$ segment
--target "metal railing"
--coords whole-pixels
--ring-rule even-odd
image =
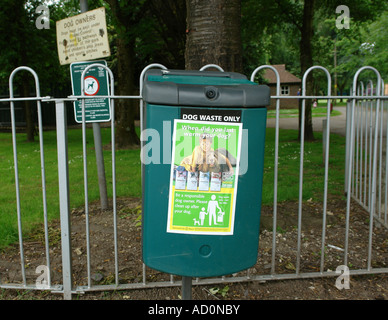
[[[384,84],[377,70],[371,67],[364,67],[359,70],[355,76],[353,86],[353,92],[357,92],[361,98],[356,101],[355,98],[347,107],[350,117],[350,126],[349,130],[350,136],[348,140],[349,154],[347,185],[346,191],[350,193],[351,197],[369,213],[369,226],[368,249],[367,268],[369,271],[372,267],[372,253],[373,229],[375,221],[382,226],[388,228],[387,208],[388,194],[388,159],[386,155],[387,145],[387,113],[384,107],[384,101],[380,96],[383,91]],[[357,82],[357,78],[361,72],[366,70],[371,70],[376,74],[377,82],[375,89],[370,79],[365,87],[362,81]]]
[[[8,283],[1,282],[3,278],[0,269],[0,288],[46,290],[63,294],[64,299],[71,299],[73,294],[104,290],[121,290],[158,287],[180,286],[182,282],[170,274],[169,281],[147,282],[147,267],[143,264],[142,282],[119,283],[119,266],[118,247],[117,211],[116,204],[116,187],[114,101],[118,99],[132,99],[139,100],[140,108],[140,132],[144,131],[142,91],[145,72],[151,68],[168,69],[161,64],[152,64],[143,70],[140,77],[140,94],[131,96],[115,96],[114,91],[114,76],[108,67],[97,65],[106,69],[109,75],[111,95],[98,97],[111,99],[111,129],[113,208],[114,284],[92,285],[89,215],[87,150],[86,146],[85,99],[92,98],[84,95],[83,84],[87,70],[96,65],[91,65],[84,70],[81,77],[82,95],[57,99],[40,96],[38,75],[29,67],[20,67],[14,70],[10,77],[10,97],[0,101],[10,103],[14,157],[16,197],[16,210],[18,225],[22,282]],[[278,217],[278,189],[280,101],[286,97],[280,94],[280,78],[276,68],[266,65],[255,69],[251,77],[252,82],[258,73],[265,69],[271,69],[277,77],[276,94],[270,98],[276,100],[274,172],[274,188],[272,230],[272,242],[268,249],[271,253],[270,272],[255,274],[250,270],[229,276],[193,280],[194,285],[234,282],[297,279],[330,276],[339,276],[336,271],[325,270],[325,254],[327,247],[327,215],[330,145],[330,104],[333,99],[343,99],[344,96],[331,96],[331,78],[329,72],[321,66],[315,66],[307,70],[303,77],[302,96],[286,96],[287,99],[302,99],[299,175],[299,190],[296,240],[297,244],[295,252],[296,262],[294,273],[280,273],[276,271],[279,233],[277,229]],[[388,267],[372,268],[373,231],[376,221],[387,228],[388,160],[386,153],[388,140],[383,144],[384,134],[387,135],[388,125],[378,115],[384,112],[384,102],[388,98],[381,94],[382,80],[377,70],[370,67],[364,67],[357,71],[354,78],[353,89],[354,94],[346,97],[352,103],[347,112],[348,122],[345,190],[347,195],[345,225],[344,233],[343,264],[348,265],[350,212],[352,198],[370,213],[369,222],[367,268],[349,270],[350,274],[367,274],[388,273]],[[22,226],[21,201],[19,186],[19,179],[14,109],[14,102],[25,100],[36,101],[38,113],[41,167],[46,263],[45,270],[47,276],[44,283],[27,283],[26,277]],[[306,99],[327,99],[327,110],[324,134],[325,141],[324,182],[322,208],[322,227],[320,261],[319,269],[313,273],[302,270],[302,233],[304,158],[305,150],[304,131]],[[65,102],[81,99],[83,107],[82,137],[85,203],[86,237],[87,284],[75,286],[73,282],[72,269],[73,262],[72,258],[70,208],[69,175],[66,112]],[[62,283],[53,285],[51,279],[50,251],[46,199],[43,129],[41,114],[41,103],[54,102],[56,110],[56,123],[61,243],[62,271]],[[13,76],[21,70],[31,72],[35,78],[36,96],[27,98],[13,98]],[[306,96],[306,80],[309,73],[315,69],[323,71],[327,77],[327,96]],[[376,95],[365,96],[363,84],[357,87],[359,74],[365,70],[371,70],[375,72],[377,80]],[[365,121],[372,121],[372,104],[376,121],[368,128]],[[212,67],[223,71],[219,66],[207,65],[200,70]]]

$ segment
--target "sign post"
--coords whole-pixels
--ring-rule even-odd
[[[87,60],[97,59],[110,56],[110,51],[106,24],[105,9],[104,7],[89,11],[87,0],[80,0],[81,14],[61,20],[56,22],[57,44],[59,60],[61,65],[70,64],[74,62],[83,62]],[[105,172],[101,138],[101,131],[99,121],[109,121],[110,117],[109,98],[104,102],[100,99],[85,99],[85,112],[87,108],[86,105],[89,104],[88,122],[92,122],[99,185],[101,209],[103,210],[107,209],[108,205]],[[104,93],[108,96],[108,90],[109,86],[107,82],[99,80],[99,76],[89,75],[85,79],[86,88],[85,95],[100,95]],[[77,94],[75,86],[79,86],[79,91],[78,95],[82,95],[80,91],[82,70],[72,72],[73,94]],[[77,119],[77,103],[79,108],[82,102],[76,102],[75,107],[75,113],[76,121],[80,122],[79,116]],[[103,68],[98,73],[105,74],[105,78],[108,79],[105,69]],[[77,82],[75,79],[76,75],[80,77]],[[104,91],[104,87],[106,82],[106,93]],[[82,112],[81,114],[81,123],[82,121]],[[94,102],[94,106],[90,105]]]

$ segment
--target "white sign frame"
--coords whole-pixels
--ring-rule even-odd
[[[107,31],[105,8],[101,7],[81,14],[64,19],[56,22],[57,44],[59,60],[61,65],[107,57],[111,56]]]

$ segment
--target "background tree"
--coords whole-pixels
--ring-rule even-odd
[[[172,69],[184,69],[185,63],[186,24],[186,5],[185,1],[180,0],[148,0],[145,8],[148,21],[142,24],[142,30],[138,33],[137,55],[139,58],[139,73],[147,64],[158,62]]]
[[[241,31],[241,0],[203,0],[199,1],[195,0],[186,0],[187,14],[187,31],[185,58],[186,64],[186,69],[197,70],[207,64],[217,64],[227,71],[233,71],[242,72],[242,54]]]
[[[388,34],[387,30],[388,26],[388,11],[384,11],[376,20],[369,24],[366,24],[362,26],[360,34],[361,36],[360,54],[362,54],[363,60],[361,60],[364,64],[373,66],[379,70],[381,75],[383,79],[387,79],[388,75]]]
[[[267,46],[270,53],[266,63],[273,64],[285,64],[284,57],[290,57],[291,71],[297,71],[296,74],[302,76],[306,70],[313,65],[312,41],[314,32],[313,25],[313,21],[315,6],[315,1],[311,0],[307,1],[303,0],[296,1],[288,0],[263,0],[259,1],[247,0],[243,0],[243,7],[247,6],[244,12],[247,12],[248,21],[255,21],[252,32],[256,32],[256,37],[271,37],[272,43]],[[311,102],[306,102],[305,125],[305,140],[314,140],[312,124],[311,109]],[[306,94],[311,96],[313,85],[311,75],[307,83]],[[260,33],[260,29],[265,32]],[[247,24],[248,29],[250,24]]]
[[[234,70],[249,75],[253,69],[262,64],[286,64],[288,70],[301,77],[305,69],[314,64],[322,65],[337,75],[339,92],[347,91],[355,70],[366,64],[374,66],[386,77],[387,73],[387,3],[383,0],[344,0],[340,2],[350,8],[350,30],[335,28],[337,0],[310,1],[278,0],[227,0],[200,1],[196,0],[89,0],[89,9],[106,6],[108,26],[112,55],[108,60],[108,65],[114,72],[117,86],[116,94],[138,94],[138,77],[142,69],[150,63],[159,62],[170,68],[198,69],[209,62],[219,64],[226,70]],[[13,69],[21,65],[32,67],[39,75],[42,95],[66,96],[71,94],[69,66],[59,66],[56,43],[55,21],[80,13],[79,0],[70,0],[50,2],[50,29],[36,29],[35,22],[38,16],[34,9],[45,0],[3,0],[0,15],[0,28],[7,31],[0,34],[0,76],[1,94],[8,95],[8,78]],[[133,122],[138,116],[138,104],[133,100],[131,105],[119,106],[117,112],[117,140],[121,147],[137,146],[138,141]],[[21,95],[28,95],[33,89],[32,76],[22,73],[15,78],[16,91]],[[36,119],[35,104],[31,103],[32,107],[24,108],[30,111],[29,140],[33,139],[34,123]],[[314,75],[316,93],[323,88],[319,73]],[[334,48],[336,48],[337,66],[333,64]],[[306,138],[312,126],[306,121]],[[186,11],[189,16],[186,23]]]
[[[280,31],[279,35],[287,29],[286,37],[288,37],[287,46],[281,45],[286,42],[273,42],[273,46],[267,46],[268,61],[272,64],[285,63],[284,59],[280,61],[276,59],[286,57],[293,51],[294,61],[298,60],[298,63],[292,63],[291,70],[296,71],[295,67],[299,64],[299,72],[294,72],[301,77],[302,77],[306,70],[316,63],[322,65],[321,61],[317,58],[323,50],[319,45],[316,29],[327,19],[336,19],[338,15],[335,11],[338,5],[347,5],[350,10],[351,25],[350,30],[342,29],[341,32],[344,39],[349,37],[351,33],[357,30],[353,23],[369,22],[373,19],[377,19],[387,8],[387,1],[379,0],[374,1],[370,0],[345,0],[340,3],[335,0],[310,1],[304,0],[292,1],[294,0],[262,0],[258,1],[250,0],[242,0],[243,6],[243,10],[248,16],[250,21],[258,21],[253,23],[249,26],[256,34],[256,38],[268,36],[269,33],[273,39],[277,39],[275,33]],[[306,103],[305,133],[304,140],[314,140],[311,114],[311,103]],[[312,95],[314,88],[319,87],[314,83],[317,72],[312,72],[307,80],[306,95]],[[330,54],[334,55],[334,42],[331,40],[331,45]],[[300,59],[295,59],[297,53]],[[282,51],[287,53],[280,55]]]
[[[138,93],[138,81],[141,70],[148,64],[156,61],[171,67],[183,68],[184,29],[185,25],[185,5],[180,1],[168,0],[164,1],[158,0],[105,0],[109,5],[116,34],[115,39],[115,48],[114,53],[115,57],[114,70],[117,75],[117,93],[121,95],[132,95]],[[135,131],[135,119],[139,117],[138,101],[133,100],[119,100],[116,116],[117,125],[116,139],[119,149],[139,145],[139,139]]]
[[[41,13],[36,13],[36,8],[45,2],[38,0],[34,1],[20,0],[15,1],[7,0],[3,0],[0,12],[0,29],[4,31],[0,33],[0,93],[4,95],[8,95],[8,80],[11,73],[14,69],[20,66],[28,66],[35,70],[39,77],[40,82],[41,96],[63,93],[67,93],[70,87],[69,75],[59,64],[56,45],[55,21],[61,19],[62,7],[53,5],[49,5],[50,15],[50,29],[38,29],[35,24],[36,19],[40,16]],[[16,107],[21,106],[23,111],[26,124],[26,139],[30,142],[34,141],[35,125],[37,121],[36,110],[36,104],[33,102],[14,103]],[[27,72],[21,70],[14,79],[14,90],[16,95],[25,96],[35,95],[35,84],[31,75]]]
[[[144,1],[129,1],[107,0],[111,10],[116,27],[117,36],[116,40],[117,78],[118,85],[117,88],[117,95],[135,95],[135,55],[136,37],[133,32],[133,28],[138,24],[142,17]],[[136,101],[129,100],[120,100],[116,101],[117,108],[116,111],[116,140],[118,148],[124,148],[129,146],[138,145],[140,141],[135,131],[135,126],[134,122],[136,113],[137,105]]]

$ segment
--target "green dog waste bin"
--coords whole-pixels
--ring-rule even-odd
[[[250,82],[244,75],[229,72],[164,70],[152,69],[145,74],[143,90],[144,109],[143,113],[144,129],[142,133],[143,191],[143,253],[143,261],[148,267],[167,273],[190,277],[205,277],[231,274],[251,267],[257,260],[262,189],[266,118],[270,97],[269,87]]]

